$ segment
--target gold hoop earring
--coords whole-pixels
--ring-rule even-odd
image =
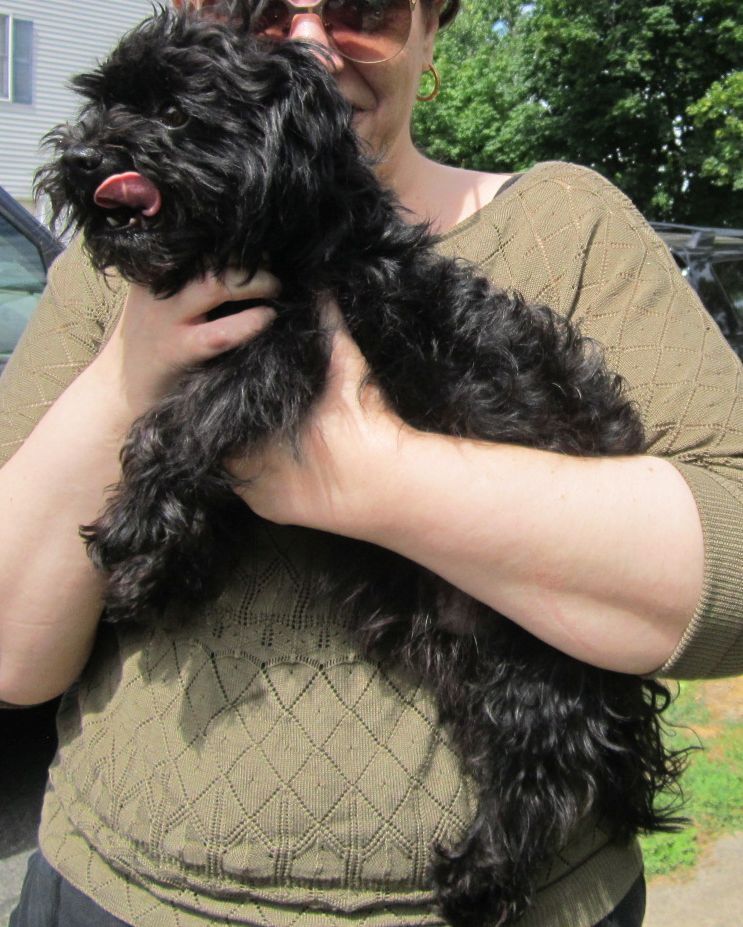
[[[415,99],[419,102],[429,102],[435,100],[439,95],[441,88],[441,78],[439,73],[435,66],[431,64],[424,73],[426,74],[430,74],[433,79],[433,89],[427,94],[418,94]]]

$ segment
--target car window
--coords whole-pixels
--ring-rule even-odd
[[[46,272],[40,256],[33,244],[12,226],[4,217],[0,216],[0,355],[9,354],[13,349],[38,301],[45,284]]]
[[[715,263],[714,268],[715,273],[738,317],[743,321],[743,261],[728,261]]]

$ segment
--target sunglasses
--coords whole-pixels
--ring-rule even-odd
[[[250,10],[250,30],[252,34],[279,42],[289,37],[294,16],[302,14],[312,14],[318,16],[328,37],[331,47],[343,57],[353,62],[369,64],[387,61],[394,57],[404,48],[410,35],[413,13],[417,0],[316,0],[312,2],[293,2],[289,0],[258,0],[247,4]],[[204,8],[219,7],[219,0],[174,0],[174,5]]]

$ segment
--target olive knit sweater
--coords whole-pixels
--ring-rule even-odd
[[[270,927],[408,927],[443,923],[430,904],[425,874],[430,844],[454,839],[474,812],[475,792],[462,773],[428,692],[394,666],[381,666],[360,656],[343,618],[312,590],[311,565],[329,554],[322,534],[264,524],[256,552],[241,562],[220,598],[198,614],[170,614],[157,626],[103,628],[81,681],[65,696],[59,717],[60,747],[50,775],[40,835],[44,855],[65,877],[115,915],[139,927],[203,927],[208,924],[266,925]],[[670,255],[629,202],[603,179],[580,167],[549,162],[532,169],[494,201],[446,235],[440,249],[475,262],[495,281],[570,316],[606,348],[609,363],[624,376],[644,419],[652,453],[670,458],[687,481],[698,503],[705,535],[706,571],[703,598],[682,642],[662,672],[679,677],[729,674],[742,667],[743,415],[740,365],[680,275]],[[2,380],[0,392],[0,454],[9,457],[48,407],[100,347],[121,309],[127,289],[118,278],[97,276],[75,243],[53,268],[48,290]],[[610,846],[599,827],[590,822],[541,874],[538,896],[521,927],[589,927],[615,906],[641,870],[638,846]]]

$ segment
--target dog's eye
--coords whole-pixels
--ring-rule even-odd
[[[189,120],[189,116],[176,106],[168,106],[159,113],[157,118],[163,124],[169,128],[181,128],[185,126]]]

